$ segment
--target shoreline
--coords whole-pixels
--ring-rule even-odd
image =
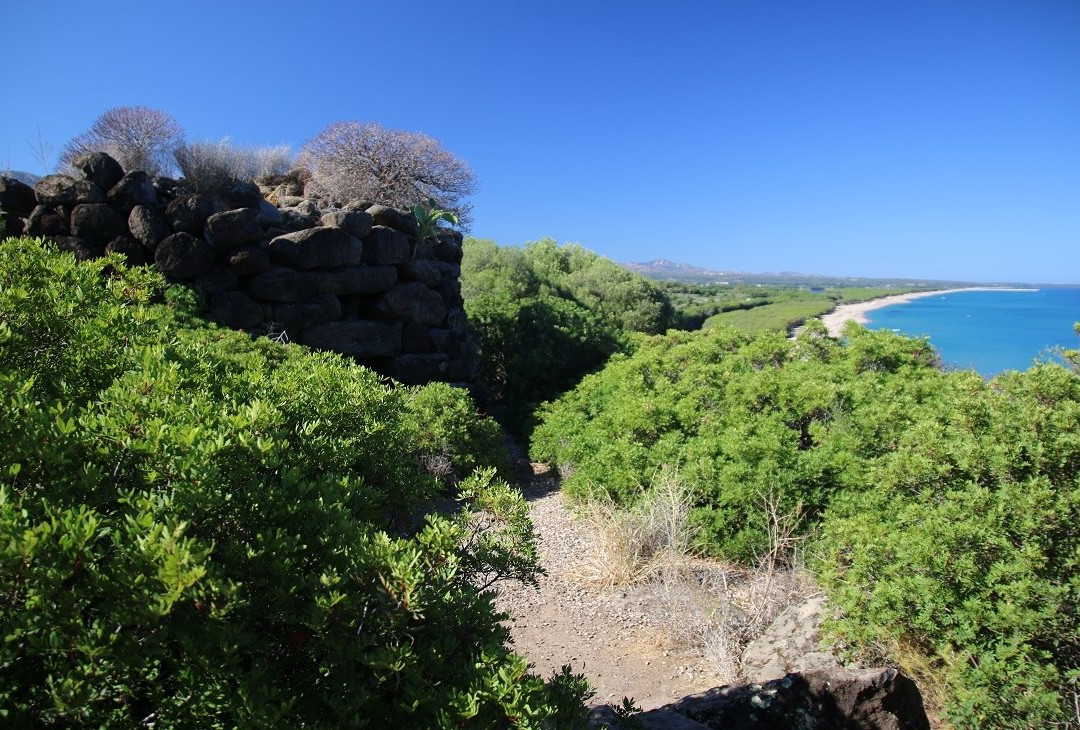
[[[923,291],[892,295],[855,303],[841,304],[832,311],[820,317],[830,336],[840,338],[844,325],[849,321],[854,321],[861,325],[869,323],[868,313],[875,310],[931,296],[970,291],[996,291],[1031,292],[1040,291],[1036,288],[1017,288],[978,286],[966,287]]]

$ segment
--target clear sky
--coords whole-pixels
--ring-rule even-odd
[[[43,172],[31,148],[39,137],[56,152],[110,106],[145,105],[171,113],[192,139],[300,146],[333,121],[356,120],[430,134],[471,164],[479,179],[472,233],[510,246],[545,237],[579,244],[622,262],[667,258],[713,269],[1080,284],[1080,0],[863,0],[843,2],[744,0],[582,1],[304,2],[77,2],[1,0],[0,43],[4,55],[0,121],[0,168]]]

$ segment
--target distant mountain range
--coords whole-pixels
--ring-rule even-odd
[[[975,282],[911,279],[855,277],[843,277],[783,271],[779,272],[752,273],[733,271],[719,271],[706,269],[689,264],[662,259],[656,259],[645,263],[631,262],[622,264],[626,269],[653,279],[699,284],[754,284],[819,287],[853,286],[880,287],[930,288],[961,286],[973,286]]]
[[[12,178],[31,186],[35,185],[41,178],[43,176],[24,171],[10,171],[0,170],[0,175],[7,177]]]

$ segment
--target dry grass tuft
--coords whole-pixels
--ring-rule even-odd
[[[794,532],[802,516],[798,510],[783,514],[770,494],[762,497],[762,507],[770,522],[770,547],[754,567],[702,559],[692,551],[695,535],[689,519],[693,496],[675,470],[662,471],[643,500],[631,510],[621,510],[606,502],[592,502],[584,510],[590,531],[597,536],[596,550],[583,561],[581,579],[611,587],[617,585],[649,585],[668,616],[667,633],[680,645],[694,647],[711,661],[725,682],[739,681],[741,656],[747,644],[762,634],[780,612],[819,590],[802,567],[801,540]]]

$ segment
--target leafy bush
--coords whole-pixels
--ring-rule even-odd
[[[532,428],[532,414],[537,405],[571,388],[584,374],[599,368],[613,353],[630,349],[633,331],[658,332],[666,329],[671,309],[662,293],[648,281],[577,245],[559,246],[549,239],[529,244],[522,249],[498,247],[493,241],[466,238],[462,268],[462,293],[481,361],[481,381],[509,429],[522,436]]]
[[[1049,727],[1075,718],[1072,705],[1080,687],[1080,525],[1080,379],[1055,366],[1040,365],[1025,373],[1000,376],[990,388],[974,387],[967,393],[949,393],[936,405],[934,417],[901,440],[869,476],[889,488],[849,494],[831,505],[821,542],[820,575],[844,613],[834,631],[862,646],[895,642],[912,644],[937,662],[950,687],[949,717],[957,727]]]
[[[817,533],[815,568],[843,616],[834,631],[851,646],[866,652],[889,646],[913,647],[949,686],[945,712],[958,727],[1040,727],[1067,723],[1080,680],[1080,444],[1080,377],[1057,365],[1042,365],[985,383],[973,372],[942,373],[927,342],[851,326],[846,347],[828,336],[814,320],[795,341],[770,333],[751,338],[726,328],[644,339],[632,355],[619,355],[557,401],[544,407],[532,441],[532,457],[559,467],[570,495],[608,497],[629,507],[647,499],[671,465],[691,489],[701,548],[749,562],[769,548],[769,513],[803,515],[795,533]]]
[[[374,374],[331,354],[318,354],[206,326],[181,326],[184,310],[156,303],[163,282],[153,274],[125,269],[117,258],[79,263],[32,240],[12,239],[0,245],[0,633],[0,712],[11,725],[184,727],[396,725],[410,727],[577,726],[584,688],[568,674],[548,684],[530,675],[525,661],[510,652],[489,591],[480,590],[480,576],[530,577],[536,563],[522,498],[488,470],[463,480],[463,511],[455,517],[430,516],[413,529],[415,510],[432,491],[433,481],[418,467],[422,454],[463,428],[457,422],[421,433],[416,417],[441,406],[472,417],[460,393],[440,388],[428,392],[384,386]],[[453,456],[459,465],[486,463],[489,457],[468,451],[470,442],[490,448],[491,430],[479,425]],[[494,527],[476,542],[477,519]]]

